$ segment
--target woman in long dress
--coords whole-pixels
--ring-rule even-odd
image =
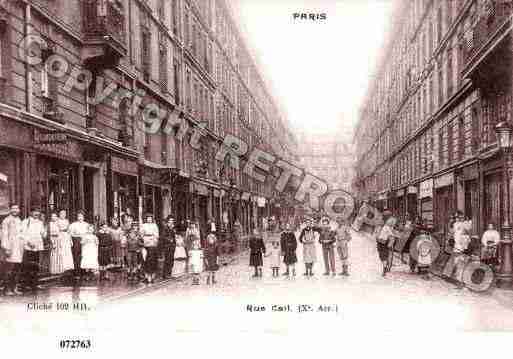
[[[315,244],[319,237],[319,228],[313,226],[313,221],[309,220],[306,227],[302,231],[299,237],[299,241],[303,244],[303,260],[305,264],[305,276],[313,276],[313,266],[317,259],[316,252],[316,248]]]
[[[143,240],[146,251],[146,257],[144,261],[144,265],[146,282],[150,284],[154,283],[155,278],[158,267],[158,250],[159,230],[157,224],[153,222],[153,214],[146,214],[146,222],[141,225],[140,230],[140,234]]]
[[[112,262],[113,266],[118,267],[123,267],[124,261],[122,249],[121,245],[122,235],[122,230],[119,224],[119,221],[117,217],[113,217],[111,221],[110,233],[112,238]]]
[[[67,218],[66,219],[67,214],[65,210],[61,210],[59,213],[59,217],[57,221],[57,224],[59,228],[59,236],[60,250],[62,269],[63,272],[74,269],[72,250],[72,242],[71,237],[68,230],[70,224]]]
[[[60,234],[60,230],[57,222],[58,218],[56,213],[52,213],[48,225],[48,234],[50,241],[51,246],[50,251],[50,274],[61,274],[63,271],[62,264],[62,260]]]

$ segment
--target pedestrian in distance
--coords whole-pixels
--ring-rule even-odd
[[[86,271],[86,280],[94,280],[95,272],[99,270],[98,255],[98,238],[95,233],[94,225],[89,224],[87,228],[87,232],[81,237],[81,259],[80,268]]]
[[[330,273],[334,276],[336,275],[335,270],[335,255],[334,246],[336,239],[336,232],[331,228],[330,223],[330,218],[324,217],[321,221],[321,229],[319,237],[319,242],[322,247],[325,270],[324,275],[329,277]]]
[[[278,277],[279,275],[279,270],[281,263],[281,256],[282,254],[279,241],[277,240],[273,240],[267,254],[269,258],[270,264],[272,271],[272,277]]]
[[[41,211],[37,208],[33,208],[30,213],[29,217],[23,220],[21,224],[24,247],[23,260],[23,275],[26,288],[35,292],[39,289],[38,282],[38,275],[40,267],[40,254],[44,249],[44,239],[47,234],[46,231],[46,227],[40,219]]]
[[[336,230],[336,246],[338,255],[342,265],[342,270],[338,275],[345,276],[349,276],[349,270],[348,272],[349,262],[349,243],[351,240],[351,233],[350,226],[347,220],[340,219],[338,227]]]
[[[140,253],[141,249],[143,245],[143,242],[136,225],[133,225],[131,229],[129,229],[126,235],[126,241],[127,255],[126,259],[127,269],[127,277],[129,282],[137,281],[138,277],[138,268]]]
[[[390,252],[389,244],[394,241],[394,237],[398,237],[400,235],[394,228],[397,222],[396,217],[389,217],[386,221],[379,234],[376,239],[377,241],[377,249],[379,258],[382,263],[383,267],[382,276],[385,277],[386,273],[390,271],[389,260],[389,250]]]
[[[292,276],[296,276],[296,272],[295,265],[297,262],[297,254],[296,256],[297,242],[296,237],[294,233],[291,229],[291,224],[286,222],[285,228],[280,237],[280,242],[281,250],[283,257],[283,261],[286,266],[285,276],[289,276],[292,270]]]
[[[200,240],[194,240],[191,246],[191,250],[189,252],[190,258],[191,272],[193,276],[192,283],[194,285],[200,285],[200,277],[203,270],[204,255],[201,246]]]
[[[140,233],[143,240],[144,246],[146,253],[146,257],[144,260],[144,264],[145,280],[147,284],[153,284],[156,276],[156,272],[158,267],[158,252],[159,230],[157,224],[153,220],[153,215],[149,213],[145,215],[145,223],[143,223],[140,229]]]
[[[320,228],[313,226],[313,219],[308,219],[305,227],[300,234],[299,239],[303,246],[303,260],[305,264],[305,271],[304,275],[310,277],[314,275],[313,270],[313,266],[317,259],[316,250],[315,244],[319,237],[320,233]]]
[[[255,271],[253,276],[254,278],[258,277],[262,277],[263,256],[266,252],[266,248],[262,237],[257,228],[254,227],[253,234],[250,238],[249,242],[250,254],[250,261],[249,265],[253,267]]]
[[[174,266],[175,254],[177,245],[175,228],[174,219],[172,216],[168,216],[159,239],[159,247],[161,255],[164,260],[162,276],[164,280],[165,279],[172,277],[173,268]]]
[[[82,237],[88,233],[89,224],[85,220],[85,213],[82,211],[77,211],[77,220],[69,226],[69,233],[71,237],[72,243],[72,251],[74,267],[74,271],[75,279],[79,279],[82,275],[81,260],[82,262]]]
[[[0,243],[5,255],[4,261],[5,281],[4,294],[9,296],[22,294],[22,292],[18,290],[19,279],[23,258],[24,249],[23,245],[22,228],[22,221],[20,218],[20,207],[16,204],[11,204],[9,208],[9,215],[2,221]]]
[[[217,243],[217,239],[214,233],[212,232],[207,235],[206,240],[206,245],[204,251],[204,261],[205,269],[208,273],[206,284],[208,285],[212,284],[213,285],[217,283],[215,279],[215,274],[219,268],[218,259],[219,255],[219,251]]]
[[[98,251],[99,277],[100,281],[110,280],[107,271],[112,262],[113,246],[113,241],[112,232],[108,225],[105,221],[100,221],[100,228],[97,234],[99,244]]]

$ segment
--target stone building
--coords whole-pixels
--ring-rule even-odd
[[[511,162],[498,147],[495,126],[502,121],[511,121],[511,80],[512,76],[511,55],[511,1],[471,0],[416,0],[412,1],[399,1],[391,19],[391,29],[361,110],[355,137],[357,152],[357,170],[355,184],[362,198],[371,200],[381,209],[388,208],[398,215],[419,215],[439,232],[446,233],[448,229],[448,218],[457,209],[473,220],[473,233],[479,235],[484,231],[487,223],[502,225],[506,211],[505,191],[511,191],[511,183],[503,183],[504,162],[511,169]]]
[[[1,0],[0,8],[0,215],[6,214],[9,202],[19,203],[25,216],[31,206],[40,206],[45,213],[65,208],[73,220],[78,209],[85,209],[89,221],[131,214],[137,219],[145,212],[154,213],[158,221],[172,213],[178,220],[195,219],[204,229],[208,219],[214,219],[220,228],[238,219],[246,232],[258,222],[257,214],[265,212],[272,193],[270,185],[254,181],[235,169],[215,160],[215,154],[225,135],[234,134],[252,145],[271,150],[270,138],[276,139],[283,157],[291,155],[291,134],[286,120],[268,89],[238,29],[235,16],[226,0],[35,0],[31,1]],[[180,139],[177,119],[183,119],[192,129],[204,124],[198,145],[191,146],[190,133]]]

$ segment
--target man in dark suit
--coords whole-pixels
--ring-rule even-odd
[[[176,247],[176,236],[174,220],[171,216],[168,216],[161,235],[160,238],[159,243],[161,255],[164,257],[163,273],[162,275],[164,279],[172,277],[172,273],[174,265],[174,259]]]

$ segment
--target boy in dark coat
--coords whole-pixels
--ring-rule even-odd
[[[258,229],[254,228],[254,233],[251,237],[249,241],[250,255],[250,261],[249,265],[255,267],[255,273],[252,277],[262,277],[263,255],[266,251],[265,245],[262,238],[259,234]]]
[[[322,225],[320,234],[319,239],[319,243],[322,245],[323,257],[325,268],[325,276],[329,275],[331,270],[332,275],[335,276],[335,257],[334,244],[336,239],[335,236],[335,231],[330,228],[330,222],[329,218],[324,217],[322,221]]]
[[[205,269],[208,273],[207,281],[207,285],[212,284],[212,285],[217,283],[215,279],[215,272],[219,269],[218,260],[219,254],[217,242],[217,239],[214,233],[209,233],[206,238],[206,245],[204,249],[204,261]]]
[[[297,247],[297,242],[295,234],[292,232],[290,223],[287,223],[286,226],[285,231],[281,233],[280,239],[281,249],[283,256],[283,260],[286,266],[286,272],[284,273],[285,277],[290,275],[290,268],[292,268],[292,275],[295,276],[296,274],[295,268],[295,264],[297,261],[296,251]]]

